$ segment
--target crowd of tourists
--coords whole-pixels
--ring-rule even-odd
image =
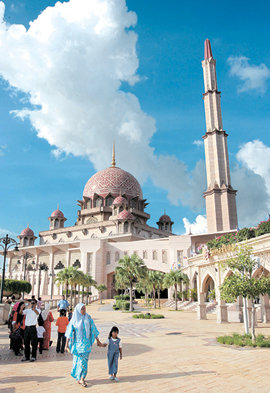
[[[10,304],[10,308],[8,320],[8,324],[10,341],[10,349],[14,351],[15,356],[22,356],[22,361],[29,361],[34,362],[37,358],[37,349],[41,355],[44,350],[48,350],[52,344],[51,335],[51,326],[54,319],[49,303],[43,302],[41,298],[36,299],[34,295],[29,299],[23,299],[16,301],[14,295],[11,299],[7,299],[6,303]],[[65,334],[66,328],[72,316],[72,311],[64,295],[58,303],[59,316],[56,321],[56,325],[58,328],[58,337],[56,349],[57,352],[65,353]]]
[[[87,374],[89,357],[95,340],[99,347],[108,347],[107,355],[109,376],[110,380],[118,382],[118,358],[122,359],[122,345],[121,340],[118,336],[120,330],[114,325],[109,333],[108,338],[104,344],[99,339],[99,333],[93,320],[89,314],[87,314],[85,304],[81,303],[77,304],[73,313],[67,300],[62,295],[62,299],[58,302],[57,309],[59,315],[55,321],[58,331],[58,336],[56,346],[56,352],[61,353],[70,352],[73,356],[73,364],[71,375],[81,386],[86,387],[87,385],[85,378]],[[28,361],[33,362],[37,360],[37,350],[41,355],[44,350],[49,350],[52,344],[51,335],[51,325],[54,321],[54,317],[50,310],[50,306],[39,297],[37,300],[34,295],[29,299],[16,301],[15,296],[5,301],[10,305],[10,309],[8,322],[10,342],[10,349],[14,351],[15,356],[22,356],[22,362]]]

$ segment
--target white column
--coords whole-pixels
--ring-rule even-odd
[[[51,274],[50,277],[49,287],[50,285],[48,292],[51,296],[53,296],[54,288],[53,289],[54,285],[53,283],[54,277],[53,271],[54,267],[54,252],[51,252],[50,257],[50,266],[49,273]]]
[[[199,320],[203,320],[207,319],[206,309],[205,298],[205,294],[201,292],[201,274],[200,267],[198,271],[197,282],[197,288],[198,304],[197,313],[197,317]]]
[[[71,254],[69,250],[66,252],[66,266],[69,267],[70,265],[70,261],[71,259],[70,258]]]
[[[262,321],[263,323],[267,323],[270,322],[270,312],[269,299],[269,295],[265,294],[267,295],[261,296],[261,305]]]

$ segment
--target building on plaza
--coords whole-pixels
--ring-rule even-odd
[[[148,205],[139,183],[131,174],[116,166],[114,147],[111,166],[94,174],[85,185],[82,197],[78,202],[79,208],[75,225],[65,226],[66,217],[58,207],[49,217],[49,228],[39,232],[39,241],[32,230],[28,227],[18,236],[20,243],[20,264],[17,256],[9,251],[9,277],[20,279],[26,274],[26,278],[32,283],[32,293],[44,295],[60,295],[60,290],[54,283],[54,275],[65,266],[78,266],[86,273],[91,274],[98,284],[103,283],[107,286],[106,296],[110,298],[115,294],[114,281],[115,269],[119,259],[125,255],[136,254],[142,258],[149,269],[165,272],[182,267],[190,278],[190,286],[198,289],[199,302],[198,315],[201,319],[206,318],[206,308],[205,304],[207,291],[216,287],[218,306],[218,321],[222,322],[227,320],[227,306],[219,299],[218,286],[225,277],[218,267],[217,260],[198,253],[198,247],[215,237],[236,230],[238,226],[236,204],[236,192],[231,185],[227,143],[227,133],[223,130],[220,100],[220,93],[217,88],[216,67],[209,40],[205,40],[205,55],[202,63],[205,91],[203,95],[206,121],[206,132],[204,137],[207,179],[207,188],[204,194],[208,227],[208,233],[200,235],[177,235],[173,233],[173,222],[169,216],[165,214],[160,217],[156,228],[148,225],[149,215],[145,210]],[[47,271],[37,268],[42,264],[47,266]],[[270,249],[270,241],[268,245],[264,250]]]

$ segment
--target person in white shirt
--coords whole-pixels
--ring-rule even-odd
[[[39,353],[42,354],[43,344],[44,340],[43,336],[44,338],[45,329],[43,325],[45,325],[44,324],[43,320],[39,320],[38,325],[37,329],[36,327],[37,333],[38,343]]]
[[[26,317],[25,322],[24,343],[25,347],[24,357],[21,361],[32,361],[32,362],[36,360],[37,347],[38,343],[37,333],[36,326],[38,319],[40,311],[36,307],[36,300],[31,300],[30,307],[30,308],[24,310],[23,313]],[[31,360],[30,358],[30,342],[32,347],[32,351]]]

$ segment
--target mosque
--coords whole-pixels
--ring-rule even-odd
[[[191,287],[198,288],[199,300],[199,319],[206,317],[204,286],[215,287],[222,281],[220,270],[215,267],[215,261],[207,260],[198,251],[198,247],[217,236],[237,230],[238,225],[236,203],[236,191],[231,184],[227,142],[228,135],[223,128],[221,111],[220,92],[217,86],[216,61],[213,57],[210,42],[207,38],[204,49],[204,59],[202,63],[204,82],[203,100],[205,109],[206,131],[203,137],[204,142],[207,179],[207,186],[204,194],[208,228],[208,233],[199,235],[173,235],[173,222],[169,216],[165,214],[160,217],[156,227],[148,226],[149,215],[145,210],[148,204],[143,195],[140,184],[133,175],[116,166],[115,151],[113,146],[111,166],[96,173],[86,183],[82,197],[78,202],[77,220],[74,226],[65,226],[66,217],[59,208],[51,213],[49,220],[49,228],[39,232],[39,240],[37,245],[37,237],[29,227],[25,228],[18,237],[20,244],[20,257],[9,251],[9,277],[20,279],[26,278],[32,285],[32,293],[51,296],[60,295],[61,290],[54,282],[54,276],[61,269],[68,266],[79,266],[82,271],[91,275],[98,283],[107,285],[106,297],[110,298],[115,294],[114,280],[116,267],[119,259],[126,255],[136,254],[142,258],[149,269],[168,272],[172,269],[183,268],[190,277]],[[219,318],[224,321],[224,305],[221,300]],[[46,266],[43,270],[38,268]]]

